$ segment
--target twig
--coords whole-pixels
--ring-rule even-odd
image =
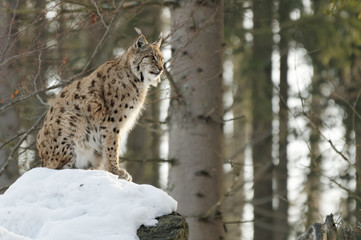
[[[224,122],[235,121],[236,120],[245,119],[245,115],[243,115],[229,119],[226,119],[222,121]]]
[[[103,25],[107,30],[108,26],[105,22],[103,16],[100,12],[100,11],[97,5],[94,0],[91,0],[91,1],[96,9],[97,13],[100,17],[101,21]]]
[[[23,132],[22,132],[13,137],[12,137],[6,141],[0,146],[0,150],[11,142],[15,139],[21,136],[27,132],[25,131]]]
[[[0,108],[0,112],[1,112],[11,106],[17,103],[18,102],[25,100],[31,97],[40,93],[46,92],[46,91],[54,89],[61,87],[62,87],[67,84],[71,82],[71,80],[82,74],[78,74],[69,79],[64,81],[64,82],[47,88],[45,89],[39,90],[26,95],[21,96],[11,101],[6,104],[5,104]]]
[[[206,220],[215,213],[218,208],[224,201],[227,197],[229,197],[231,192],[238,187],[239,181],[234,181],[231,186],[220,198],[217,203],[216,203],[209,208],[202,214],[199,217],[200,220]],[[271,169],[272,169],[273,165],[274,164],[270,163],[266,165],[254,176],[254,183],[263,177],[264,177],[264,174]],[[243,185],[246,183],[244,182],[240,183]]]
[[[122,7],[125,0],[124,0],[120,2],[117,9],[116,10],[115,14],[113,16],[108,25],[107,25],[104,23],[106,30],[103,35],[101,39],[98,43],[91,56],[87,63],[83,69],[81,73],[81,74],[85,72],[85,71],[88,67],[95,56],[108,35],[112,25],[119,12]]]
[[[336,180],[326,176],[329,180],[335,184],[340,188],[347,192],[349,195],[353,197],[359,201],[361,201],[361,197],[360,196],[356,196],[358,195],[354,192],[345,187],[336,181]]]
[[[351,109],[355,115],[356,115],[359,120],[361,120],[361,117],[360,112],[359,114],[355,108],[355,106],[354,106],[350,103],[344,99],[342,97],[341,100],[345,102]]]
[[[12,150],[9,156],[6,160],[2,167],[0,169],[0,176],[3,174],[9,164],[13,159],[13,156],[15,152],[20,146],[22,143],[27,137],[31,132],[35,130],[37,125],[41,122],[43,118],[46,114],[46,112],[44,112],[37,120],[33,125],[31,128],[29,128],[17,143],[13,149]]]
[[[0,112],[4,110],[18,102],[25,100],[31,97],[40,93],[46,92],[46,91],[62,87],[66,85],[86,72],[86,70],[95,56],[99,50],[100,47],[103,43],[109,33],[111,26],[112,25],[124,2],[124,0],[119,4],[119,5],[115,14],[111,20],[105,32],[96,47],[92,54],[87,63],[84,67],[81,72],[75,75],[59,84],[40,90],[34,92],[17,98],[0,107]],[[8,62],[14,58],[19,57],[20,55],[16,56],[14,56],[5,60],[4,62],[0,63],[0,66],[7,63]],[[41,50],[43,48],[41,48],[34,51],[29,52],[21,56],[25,56],[30,55]]]
[[[224,224],[241,224],[248,223],[252,223],[255,221],[253,220],[242,220],[244,221],[239,220],[235,220],[233,221],[225,221]]]
[[[1,60],[5,57],[6,53],[7,53],[10,40],[12,29],[12,25],[14,24],[16,15],[16,10],[18,6],[18,0],[16,0],[16,3],[13,11],[13,15],[11,21],[9,25],[8,35],[5,46],[4,47],[1,58]]]
[[[355,172],[361,173],[361,170],[356,168],[355,164],[351,163],[350,161],[341,151],[337,150],[337,149],[331,139],[327,138],[316,125],[308,114],[304,111],[302,111],[301,114],[306,117],[309,121],[310,125],[313,129],[317,131],[321,138],[322,138],[329,143],[332,149],[339,155],[340,155],[343,160],[344,160],[351,166],[357,171]],[[296,115],[288,108],[287,104],[283,98],[281,96],[278,88],[276,88],[277,91],[281,102],[282,100],[286,107],[287,105],[287,110],[292,114],[295,119],[296,117]],[[302,101],[301,100],[302,105],[302,109],[305,109],[304,102],[304,101],[302,97],[300,93],[299,96]],[[307,142],[307,145],[309,149],[311,148]]]
[[[33,81],[34,85],[35,92],[39,91],[38,90],[37,87],[37,83],[36,83],[41,71],[41,62],[42,64],[41,56],[42,52],[40,50],[38,57],[38,71]],[[43,100],[38,93],[37,95],[36,93],[36,96],[42,105],[49,106],[49,104],[43,101]]]
[[[31,51],[24,52],[26,53],[21,53],[17,55],[15,55],[5,59],[6,60],[1,60],[0,65],[0,67],[7,64],[13,60],[18,59],[16,58],[26,57],[36,53],[42,50],[48,50],[56,46],[58,44],[56,43],[53,44],[49,46],[45,46]]]
[[[91,62],[94,58],[103,43],[108,35],[112,25],[119,12],[119,11],[122,7],[124,0],[119,3],[119,4],[117,9],[109,24],[106,29],[106,30],[101,39],[97,45],[91,56],[81,72],[66,80],[59,84],[49,87],[48,88],[36,91],[27,95],[22,96],[11,101],[4,105],[0,108],[0,112],[13,105],[18,102],[25,100],[35,95],[37,95],[46,91],[62,87],[66,85],[71,82],[78,77],[85,73]],[[44,48],[41,48],[36,50],[27,52],[28,53],[17,55],[18,56],[13,56],[0,63],[0,67],[1,66],[18,57],[27,56],[40,51]]]
[[[360,173],[361,170],[356,168],[355,164],[351,163],[347,157],[340,151],[336,148],[331,139],[328,139],[318,128],[312,121],[310,117],[305,113],[302,114],[305,116],[306,116],[310,123],[311,127],[315,129],[323,139],[324,139],[329,143],[331,147],[337,154],[341,156],[341,158],[345,160],[349,165],[355,169],[357,173]]]
[[[153,158],[147,159],[132,159],[124,157],[119,157],[119,162],[136,162],[141,163],[150,162],[154,162],[165,163],[174,164],[176,161],[177,160],[173,158],[171,159]]]
[[[167,69],[165,65],[164,66],[164,72],[172,87],[172,89],[173,89],[176,96],[176,99],[183,99],[182,95],[179,90],[172,76],[168,70]]]

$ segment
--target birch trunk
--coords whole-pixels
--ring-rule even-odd
[[[170,168],[169,179],[169,192],[178,202],[178,211],[185,216],[190,228],[190,239],[199,240],[221,239],[223,234],[222,225],[222,217],[218,208],[213,208],[220,201],[222,190],[222,118],[223,114],[222,97],[222,64],[223,4],[222,0],[210,1],[195,1],[188,0],[179,2],[179,5],[171,9],[172,45],[172,51],[173,57],[171,67],[171,73],[181,96],[174,96],[170,106],[169,158],[176,158],[176,163]]]

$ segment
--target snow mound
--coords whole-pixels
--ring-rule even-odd
[[[137,229],[143,224],[149,226],[157,224],[156,217],[168,214],[176,210],[177,202],[163,191],[150,185],[140,185],[122,180],[107,171],[71,169],[67,170],[53,170],[45,168],[36,168],[27,172],[14,183],[0,198],[0,239],[19,240],[82,240],[86,239],[99,240],[134,240],[139,239],[136,234]]]

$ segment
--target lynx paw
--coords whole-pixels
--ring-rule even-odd
[[[119,176],[119,178],[126,180],[130,182],[132,181],[132,176],[124,169],[120,169],[119,168],[118,173],[117,175]]]

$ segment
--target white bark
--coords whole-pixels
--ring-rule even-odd
[[[222,239],[222,218],[218,208],[214,208],[214,211],[208,211],[220,200],[222,189],[222,144],[223,140],[222,127],[223,112],[222,99],[222,64],[223,4],[222,0],[212,1],[180,1],[178,6],[173,8],[171,13],[172,21],[172,51],[173,57],[171,67],[171,73],[176,84],[177,90],[182,96],[174,96],[171,102],[170,109],[169,158],[173,158],[177,161],[171,168],[169,175],[169,187],[170,193],[178,202],[178,211],[185,216],[190,228],[190,239],[199,240]]]

